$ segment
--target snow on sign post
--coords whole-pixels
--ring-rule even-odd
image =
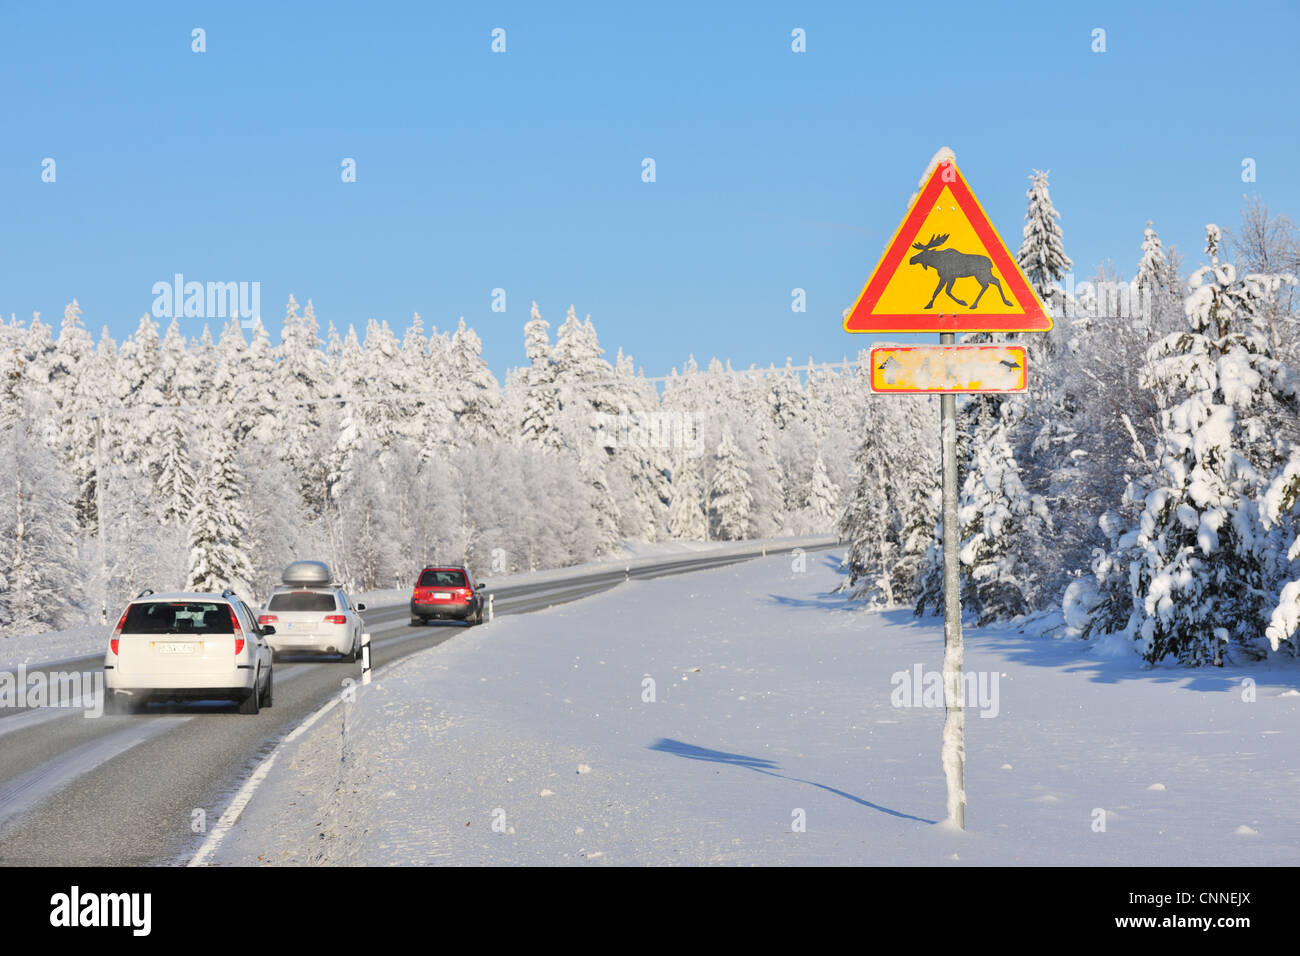
[[[956,399],[957,393],[1024,391],[1027,386],[1027,355],[1023,346],[955,344],[956,333],[1044,332],[1051,329],[1052,321],[959,171],[952,151],[944,147],[932,159],[902,221],[852,308],[845,313],[844,330],[855,333],[940,333],[940,347],[879,347],[872,350],[871,387],[874,393],[941,394],[942,496],[945,616],[944,684],[946,715],[940,754],[947,784],[947,820],[965,829],[963,667],[957,516]]]

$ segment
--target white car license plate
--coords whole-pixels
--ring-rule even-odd
[[[450,600],[452,596],[450,592],[434,592],[431,597],[436,600]]]
[[[193,653],[197,646],[194,642],[160,642],[155,645],[158,651],[165,654]]]

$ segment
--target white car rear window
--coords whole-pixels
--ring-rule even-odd
[[[188,602],[137,602],[130,606],[122,630],[126,634],[233,634],[230,605],[224,603]]]
[[[332,593],[308,592],[293,591],[277,593],[271,597],[267,609],[271,611],[294,612],[322,612],[333,611],[337,609],[335,597]]]

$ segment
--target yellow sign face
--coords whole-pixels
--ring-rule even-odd
[[[966,315],[994,314],[1023,316],[1026,310],[1015,299],[1004,278],[994,266],[988,250],[956,202],[946,185],[927,214],[907,255],[877,301],[876,309],[883,313],[954,314],[959,311]]]
[[[936,165],[895,234],[845,321],[846,332],[990,332],[1047,331],[1052,322],[955,165],[950,159]]]
[[[873,392],[888,393],[908,392],[924,393],[1019,392],[1027,389],[1027,350],[1023,345],[989,345],[918,346],[906,347],[876,347],[871,350],[871,388]]]

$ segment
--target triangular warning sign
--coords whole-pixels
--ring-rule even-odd
[[[951,158],[939,162],[912,204],[843,325],[847,332],[1001,332],[1048,331],[1053,325],[1049,317]]]

